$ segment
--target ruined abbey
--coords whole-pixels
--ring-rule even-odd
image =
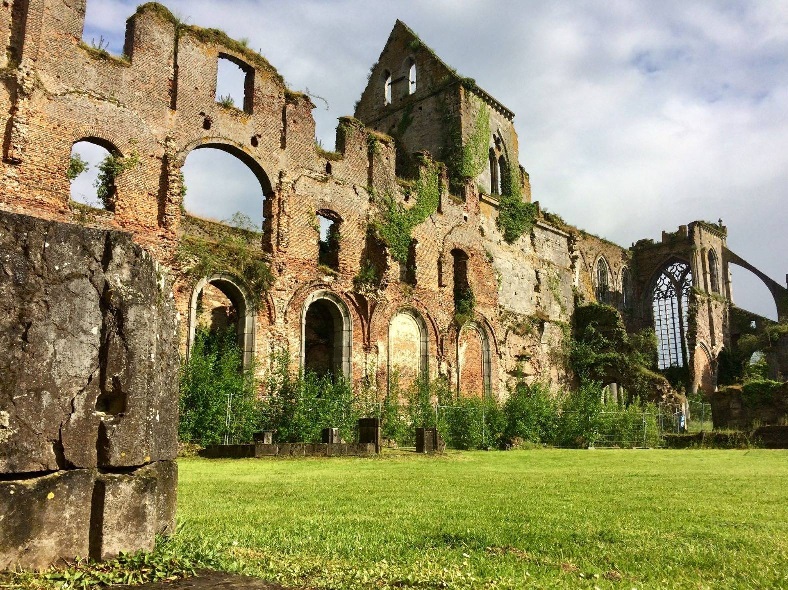
[[[654,325],[660,340],[660,366],[688,366],[691,389],[715,390],[715,359],[729,339],[729,263],[745,264],[726,249],[726,227],[700,220],[627,249],[567,225],[532,201],[528,172],[520,165],[513,113],[483,89],[442,62],[407,26],[397,21],[352,116],[340,119],[335,153],[316,148],[311,98],[289,89],[268,61],[216,30],[182,25],[162,6],[142,5],[128,21],[124,57],[113,57],[81,43],[86,0],[6,2],[0,29],[7,51],[3,59],[5,126],[1,206],[4,210],[126,232],[172,272],[184,353],[188,349],[198,318],[198,299],[206,285],[219,290],[237,311],[239,338],[248,357],[256,356],[262,369],[273,350],[285,346],[298,366],[337,373],[384,389],[389,375],[447,377],[459,394],[505,396],[507,383],[517,368],[530,378],[561,382],[569,378],[560,351],[576,305],[597,300],[618,308],[630,329]],[[260,181],[265,222],[258,232],[245,232],[243,238],[267,264],[272,278],[263,288],[229,260],[225,268],[215,265],[203,277],[189,271],[200,262],[179,254],[179,244],[195,239],[211,241],[219,223],[190,216],[182,204],[181,166],[190,151],[207,147],[223,149],[246,163]],[[116,178],[112,203],[106,210],[86,211],[70,202],[67,170],[72,144],[85,139],[135,163]],[[236,63],[246,74],[243,105],[225,106],[215,100],[218,61]],[[783,286],[769,283],[780,304]],[[321,237],[320,220],[331,228]]]
[[[781,320],[788,317],[786,289],[728,250],[723,223],[696,221],[626,248],[574,228],[532,199],[528,173],[520,164],[513,113],[477,84],[446,65],[404,24],[397,21],[352,115],[338,120],[335,153],[316,146],[311,97],[288,89],[279,73],[262,57],[218,30],[183,24],[158,3],[144,4],[128,21],[123,57],[81,42],[87,0],[7,0],[0,8],[3,135],[0,199],[0,335],[4,357],[0,358],[0,525],[17,535],[0,541],[0,568],[15,564],[45,565],[60,555],[108,556],[124,548],[151,547],[154,533],[171,530],[174,513],[178,356],[187,357],[199,321],[233,322],[245,357],[264,375],[273,352],[287,350],[293,367],[343,376],[383,397],[394,374],[401,382],[444,377],[458,396],[504,396],[515,375],[566,386],[573,378],[565,353],[576,309],[596,301],[618,309],[628,330],[654,327],[658,338],[659,368],[684,367],[689,391],[714,392],[719,355],[732,339],[729,263],[744,266],[760,276],[774,295]],[[189,214],[181,169],[189,153],[202,148],[220,149],[243,161],[260,183],[263,223],[257,228],[241,228]],[[106,148],[117,165],[103,196],[103,208],[90,208],[69,199],[72,145],[86,141]],[[237,105],[216,100],[217,68],[224,60],[244,72],[243,99]],[[786,374],[786,358],[780,358],[775,370]],[[133,523],[130,530],[116,530],[117,522]]]

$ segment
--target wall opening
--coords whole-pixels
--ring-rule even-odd
[[[339,216],[334,212],[325,210],[317,211],[317,216],[319,229],[318,244],[318,264],[322,265],[334,270],[339,270],[340,228],[341,222]]]
[[[409,58],[407,62],[408,70],[408,94],[411,95],[415,93],[417,88],[417,77],[416,64],[414,58]]]
[[[719,270],[718,258],[714,250],[710,249],[708,252],[708,265],[709,279],[710,283],[709,287],[712,293],[720,293]]]
[[[469,301],[473,296],[468,278],[468,263],[469,257],[465,252],[459,249],[454,249],[450,252],[453,258],[453,285],[455,309],[460,312],[465,312],[468,305]]]
[[[390,72],[387,70],[383,72],[383,75],[384,105],[389,105],[392,101],[392,77]]]
[[[692,286],[692,274],[689,264],[679,261],[675,261],[666,266],[656,278],[652,293],[652,310],[655,330],[658,341],[658,365],[660,369],[666,369],[672,367],[686,367],[688,363],[687,338],[687,328],[689,301],[689,297]]]
[[[350,360],[352,336],[349,312],[344,302],[335,295],[327,291],[315,292],[306,300],[302,320],[302,367],[304,371],[310,371],[321,376],[328,375],[335,379],[341,377],[350,378]]]
[[[599,258],[596,265],[596,297],[598,302],[606,304],[610,304],[610,272],[608,264],[604,258]]]
[[[73,144],[66,173],[70,183],[70,197],[71,201],[94,208],[114,211],[116,202],[115,169],[114,163],[120,156],[119,152],[109,143],[99,139],[83,139]]]
[[[622,268],[622,292],[621,296],[622,308],[625,312],[631,310],[632,306],[632,285],[631,274],[627,267]]]
[[[498,195],[501,193],[500,172],[498,160],[494,148],[490,148],[489,153],[490,183],[490,193],[494,195]]]
[[[232,56],[219,53],[217,68],[216,90],[215,101],[225,107],[239,109],[252,114],[253,104],[254,78],[254,69],[244,62]]]
[[[242,160],[240,150],[225,145],[211,144],[196,148],[189,154],[182,168],[184,187],[183,208],[190,215],[263,234],[263,243],[270,239],[270,213],[264,215],[270,206],[272,191],[267,175],[257,163],[246,154]]]
[[[191,297],[189,312],[189,332],[187,346],[187,359],[199,332],[210,337],[212,341],[220,344],[224,338],[233,333],[242,355],[242,367],[248,367],[254,355],[254,344],[255,312],[248,295],[240,282],[230,275],[217,274],[201,280],[196,284]]]
[[[411,286],[416,286],[417,275],[416,268],[416,251],[418,242],[414,239],[412,239],[409,246],[407,259],[405,263],[400,265],[400,281]]]

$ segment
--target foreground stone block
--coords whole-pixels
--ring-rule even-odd
[[[82,557],[107,558],[123,552],[153,548],[156,533],[173,532],[176,486],[178,353],[175,309],[171,292],[155,261],[125,234],[0,212],[0,457],[0,568],[44,568],[63,559]]]
[[[0,570],[21,567],[33,569],[43,569],[61,560],[77,557],[87,557],[89,553],[91,511],[96,470],[70,470],[32,478],[13,481],[0,481]]]

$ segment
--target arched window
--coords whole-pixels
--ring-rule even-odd
[[[686,344],[687,324],[690,291],[692,287],[692,274],[689,265],[684,262],[676,261],[664,268],[655,281],[652,298],[652,307],[655,331],[658,339],[659,368],[664,369],[673,366],[687,366],[687,348]]]
[[[604,258],[600,258],[597,262],[596,269],[596,297],[599,303],[609,304],[610,296],[609,266]]]
[[[710,288],[712,293],[720,293],[719,275],[718,268],[718,259],[716,253],[712,248],[708,252],[708,267],[710,282]]]
[[[417,76],[415,60],[411,57],[408,61],[408,94],[411,95],[415,93],[417,88]]]
[[[408,307],[399,311],[390,319],[388,339],[388,377],[390,386],[396,376],[400,390],[405,390],[418,380],[428,378],[428,336],[426,323],[418,312]]]
[[[272,192],[267,176],[257,163],[241,151],[226,145],[212,144],[196,148],[188,155],[182,168],[183,182],[183,206],[186,212],[197,217],[210,220],[264,234],[267,240],[271,214],[263,215],[270,206],[268,197]]]
[[[304,371],[311,371],[319,375],[330,375],[334,378],[342,377],[349,378],[351,374],[352,327],[350,313],[344,301],[336,295],[328,291],[319,291],[310,295],[305,302],[302,314],[302,324],[301,363]]]
[[[627,267],[624,267],[622,271],[622,307],[625,311],[631,309],[632,303],[632,289],[631,274]]]
[[[221,342],[229,333],[234,333],[236,341],[240,349],[242,365],[247,367],[253,358],[255,342],[254,334],[255,322],[255,312],[248,293],[240,281],[230,275],[219,273],[203,279],[197,283],[192,293],[189,311],[189,329],[187,345],[188,356],[198,337],[209,337],[210,341]]]
[[[121,154],[107,141],[89,138],[78,141],[73,145],[66,174],[71,183],[70,197],[73,202],[109,211],[114,211],[116,203],[116,188],[115,183],[118,170],[123,170]]]
[[[497,159],[494,148],[490,148],[489,155],[490,179],[490,193],[495,195],[500,194],[499,168]]]
[[[391,74],[387,69],[383,73],[384,102],[384,105],[389,105],[392,101],[392,78]]]

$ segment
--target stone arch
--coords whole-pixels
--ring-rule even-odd
[[[301,320],[301,341],[300,364],[303,371],[311,369],[321,373],[331,373],[336,376],[341,375],[348,379],[351,379],[352,329],[352,320],[348,306],[339,296],[329,290],[318,290],[307,296],[302,307]]]
[[[693,359],[693,376],[692,391],[695,392],[701,388],[705,395],[709,395],[716,390],[716,370],[714,358],[708,346],[703,342],[699,342],[696,346]]]
[[[778,321],[788,321],[788,288],[784,287],[754,266],[733,252],[725,248],[723,252],[725,266],[734,265],[749,271],[759,279],[768,289],[774,301],[776,309],[776,313]],[[731,294],[727,293],[728,298],[732,298]]]
[[[426,322],[420,313],[412,307],[402,307],[390,319],[388,328],[387,365],[387,374],[390,387],[392,374],[399,373],[401,385],[406,386],[411,384],[416,380],[429,378],[429,336]]]
[[[268,174],[258,160],[245,151],[241,145],[226,139],[213,137],[197,139],[186,146],[173,158],[173,165],[176,172],[182,170],[189,155],[197,150],[206,149],[218,150],[233,157],[246,167],[259,184],[262,197],[257,210],[262,216],[262,226],[258,228],[262,233],[261,245],[266,252],[272,250],[273,238],[274,190]],[[179,189],[174,191],[170,188],[170,193],[175,193],[178,207],[183,209],[182,193]],[[170,178],[178,178],[179,174],[171,174]]]
[[[221,273],[217,273],[198,281],[192,291],[189,308],[188,334],[187,345],[187,361],[194,342],[198,320],[197,316],[198,300],[200,294],[207,284],[215,286],[230,299],[237,311],[238,317],[237,331],[238,335],[238,343],[242,350],[244,367],[248,367],[254,357],[255,349],[255,307],[249,294],[242,282],[232,275]]]
[[[479,321],[473,320],[460,327],[457,332],[456,347],[456,367],[457,393],[459,397],[476,395],[489,396],[492,392],[492,362],[489,337],[485,328]],[[465,341],[466,336],[471,339]]]
[[[624,266],[621,270],[621,305],[623,310],[627,311],[631,310],[633,301],[632,302],[633,290],[632,276],[628,266]]]
[[[201,137],[184,146],[178,153],[175,159],[175,165],[179,170],[183,165],[188,155],[195,150],[207,148],[212,148],[226,152],[237,158],[242,162],[247,165],[259,182],[264,196],[267,199],[275,194],[268,174],[259,161],[244,150],[244,146],[234,141],[220,137]]]

